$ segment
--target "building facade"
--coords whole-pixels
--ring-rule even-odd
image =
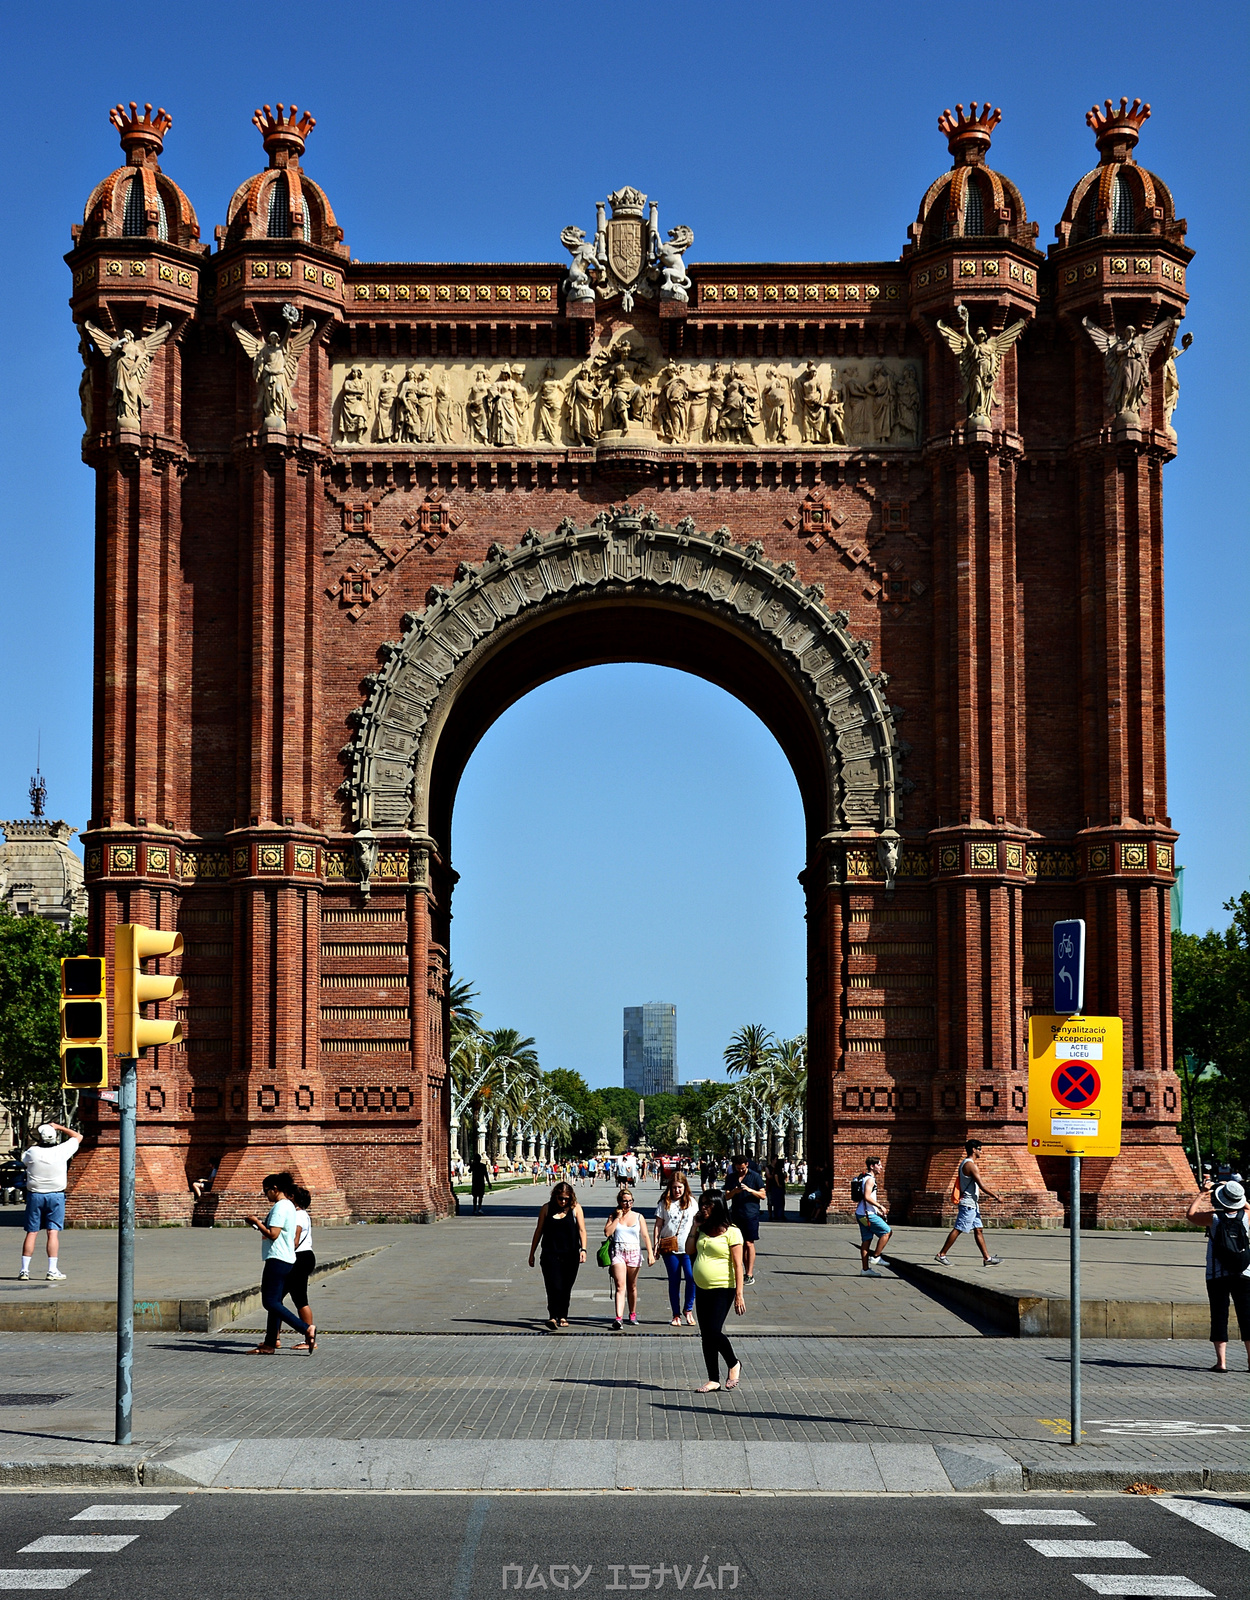
[[[146,1220],[190,1220],[188,1181],[220,1163],[212,1204],[223,1221],[252,1208],[262,1173],[290,1165],[315,1194],[322,1219],[448,1212],[447,1006],[455,786],[477,739],[517,696],[558,674],[603,661],[654,661],[707,676],[758,712],[790,758],[806,808],[811,1158],[831,1165],[839,1193],[867,1147],[883,1153],[896,1214],[937,1219],[965,1136],[982,1137],[1004,1216],[1056,1223],[1063,1179],[1026,1148],[1026,1019],[1049,1006],[1049,924],[1061,916],[1088,921],[1088,1008],[1125,1018],[1124,1154],[1087,1170],[1088,1221],[1176,1217],[1193,1186],[1177,1137],[1178,1091],[1171,1058],[1168,899],[1175,859],[1164,764],[1162,507],[1190,253],[1167,186],[1134,158],[1147,107],[1090,112],[1098,160],[1076,184],[1045,253],[1017,186],[987,163],[997,110],[942,115],[950,163],[923,196],[899,259],[866,263],[704,263],[687,228],[660,229],[656,204],[626,186],[561,234],[561,264],[377,264],[353,261],[326,194],[303,168],[310,116],[257,112],[268,164],[236,189],[208,250],[190,201],[160,166],[167,114],[115,109],[126,161],[91,194],[67,258],[83,355],[83,456],[98,482],[94,804],[84,843],[93,948],[108,954],[120,919],[183,930],[184,1044],[150,1051],[140,1067],[140,1212]],[[110,1216],[116,1191],[115,1132],[98,1127],[74,1167],[73,1216]],[[685,846],[740,877],[749,931],[750,842],[712,827]]]
[[[676,1049],[676,1005],[651,1001],[643,1005],[624,1008],[624,1088],[643,1096],[674,1092],[677,1084]]]

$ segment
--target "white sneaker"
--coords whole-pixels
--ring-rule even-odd
[[[29,1281],[29,1271],[25,1270],[19,1271],[19,1281]]]
[[[875,1278],[882,1278],[884,1275],[870,1267],[861,1270],[861,1276],[871,1276]]]
[[[997,1255],[992,1255],[983,1262],[984,1266],[988,1267],[1002,1263],[1002,1258]]]
[[[54,1267],[49,1269],[46,1275],[47,1280],[54,1281],[64,1281],[67,1276]]]

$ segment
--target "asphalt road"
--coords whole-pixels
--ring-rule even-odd
[[[1250,1566],[1250,1512],[1231,1501],[1176,1497],[1179,1515],[1160,1500],[1112,1495],[774,1497],[710,1495],[430,1495],[134,1492],[124,1495],[78,1492],[0,1494],[0,1590],[67,1590],[78,1600],[319,1600],[362,1594],[373,1600],[479,1600],[518,1590],[593,1595],[648,1592],[733,1593],[759,1600],[975,1597],[979,1600],[1060,1600],[1093,1594],[1245,1597]],[[121,1508],[138,1506],[153,1519],[129,1520]],[[101,1537],[118,1548],[74,1546]]]

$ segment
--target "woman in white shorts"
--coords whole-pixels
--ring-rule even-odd
[[[627,1186],[618,1191],[616,1208],[605,1224],[604,1232],[610,1243],[610,1271],[613,1283],[614,1329],[621,1330],[626,1309],[630,1324],[637,1325],[637,1282],[644,1246],[648,1265],[654,1264],[655,1256],[645,1218],[633,1210],[633,1195]]]

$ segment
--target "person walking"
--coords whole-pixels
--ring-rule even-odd
[[[472,1199],[472,1215],[482,1214],[485,1193],[487,1189],[493,1189],[494,1185],[491,1180],[486,1164],[480,1156],[476,1156],[470,1164],[470,1183]]]
[[[296,1207],[296,1227],[294,1239],[295,1261],[286,1281],[285,1293],[301,1319],[310,1324],[314,1321],[308,1292],[309,1278],[317,1263],[312,1244],[312,1227],[310,1214],[311,1198],[308,1189],[295,1185],[291,1197]],[[295,1345],[295,1349],[308,1349],[306,1340]],[[275,1338],[275,1345],[280,1345],[280,1340]]]
[[[786,1175],[784,1163],[778,1159],[766,1164],[764,1171],[765,1184],[769,1221],[786,1221]]]
[[[279,1324],[284,1321],[302,1334],[309,1356],[316,1352],[316,1326],[286,1309],[283,1303],[287,1280],[295,1262],[295,1239],[297,1209],[293,1200],[296,1186],[290,1172],[266,1175],[261,1186],[271,1207],[263,1223],[254,1215],[245,1216],[244,1221],[262,1234],[262,1272],[261,1299],[268,1318],[264,1341],[247,1353],[266,1355],[276,1353]]]
[[[731,1219],[742,1235],[744,1244],[745,1285],[754,1285],[754,1264],[759,1231],[760,1203],[767,1197],[764,1181],[752,1158],[741,1156],[735,1158],[732,1170],[726,1180],[725,1193]]]
[[[610,1241],[610,1272],[613,1283],[614,1329],[621,1330],[626,1310],[630,1325],[637,1325],[637,1279],[641,1264],[642,1251],[645,1245],[648,1266],[654,1262],[655,1256],[645,1218],[633,1209],[634,1195],[627,1186],[618,1191],[616,1207],[605,1223],[604,1234]]]
[[[674,1166],[669,1175],[667,1185],[655,1212],[655,1232],[656,1250],[665,1264],[672,1315],[670,1326],[681,1326],[683,1313],[689,1326],[695,1323],[694,1305],[695,1289],[691,1259],[686,1251],[687,1240],[698,1209],[685,1174]]]
[[[694,1252],[693,1275],[696,1289],[695,1304],[708,1380],[697,1390],[706,1394],[720,1389],[719,1359],[723,1356],[727,1366],[726,1389],[737,1388],[742,1367],[723,1328],[731,1303],[737,1315],[744,1315],[744,1241],[740,1229],[732,1224],[724,1199],[717,1195],[700,1206],[688,1237],[687,1249]]]
[[[1207,1238],[1205,1278],[1210,1310],[1210,1340],[1214,1348],[1215,1362],[1210,1371],[1227,1373],[1227,1348],[1229,1332],[1229,1305],[1231,1299],[1250,1363],[1250,1221],[1244,1184],[1234,1177],[1215,1185],[1213,1174],[1205,1173],[1199,1193],[1188,1209],[1186,1219],[1206,1225]]]
[[[1001,1264],[1002,1258],[988,1250],[983,1237],[983,1222],[980,1211],[979,1199],[982,1191],[997,1202],[1000,1198],[986,1187],[977,1158],[983,1147],[981,1141],[972,1139],[965,1143],[966,1156],[960,1163],[957,1174],[958,1205],[955,1224],[942,1248],[934,1258],[939,1264],[948,1264],[948,1252],[960,1234],[972,1232],[986,1267]]]
[[[875,1155],[866,1158],[864,1174],[852,1182],[852,1197],[855,1201],[855,1214],[859,1224],[860,1235],[861,1275],[879,1277],[884,1275],[874,1270],[874,1263],[881,1261],[885,1246],[892,1233],[887,1221],[884,1209],[880,1203],[879,1179],[881,1170],[881,1159]],[[874,1239],[876,1243],[875,1253],[872,1248]]]
[[[36,1134],[37,1142],[22,1153],[21,1160],[26,1172],[26,1192],[25,1233],[18,1281],[29,1281],[31,1263],[41,1230],[46,1232],[47,1281],[64,1281],[66,1275],[59,1269],[59,1233],[64,1227],[68,1164],[81,1146],[81,1136],[68,1127],[51,1123],[39,1125]],[[59,1141],[58,1134],[67,1136]]]
[[[548,1201],[540,1209],[529,1252],[528,1264],[533,1269],[536,1252],[541,1241],[541,1269],[545,1284],[548,1310],[548,1326],[553,1329],[569,1326],[568,1316],[572,1290],[580,1267],[586,1259],[587,1241],[584,1213],[571,1186],[565,1181],[554,1186]]]

